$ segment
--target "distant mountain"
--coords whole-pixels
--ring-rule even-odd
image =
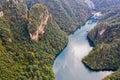
[[[99,0],[101,1],[96,0],[92,0],[95,5],[96,8],[98,9],[102,9],[111,7],[115,6],[120,5],[120,0]]]

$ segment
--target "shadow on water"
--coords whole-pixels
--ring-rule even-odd
[[[95,46],[94,42],[90,39],[88,35],[87,34],[87,39],[89,43],[89,44],[91,47],[95,47]]]

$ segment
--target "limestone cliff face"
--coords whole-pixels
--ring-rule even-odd
[[[29,33],[30,35],[31,40],[38,41],[39,37],[39,35],[43,35],[45,33],[44,29],[45,25],[47,25],[48,20],[50,16],[49,12],[47,11],[49,10],[45,10],[40,17],[43,19],[40,21],[39,27],[38,25],[37,30],[33,33]]]
[[[31,40],[38,41],[39,40],[39,36],[44,34],[45,32],[45,30],[44,29],[47,24],[48,21],[51,16],[51,15],[48,11],[48,10],[44,8],[45,9],[41,10],[39,9],[43,7],[42,6],[38,4],[34,5],[36,6],[32,6],[34,7],[33,10],[36,9],[38,9],[38,12],[33,12],[33,15],[31,15],[32,13],[31,11],[30,16],[29,29],[29,33]],[[34,18],[35,16],[36,18],[37,19]],[[34,17],[32,16],[35,15]],[[40,11],[40,12],[39,13],[39,11]],[[37,14],[37,15],[36,16],[36,14]],[[32,19],[32,17],[33,17],[33,18]],[[33,29],[33,30],[32,31],[32,29]]]

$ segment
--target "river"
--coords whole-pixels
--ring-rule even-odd
[[[55,74],[55,80],[101,80],[106,76],[110,74],[112,72],[106,71],[101,71],[99,72],[91,71],[87,68],[84,65],[81,60],[87,55],[88,55],[91,50],[93,49],[90,45],[87,39],[87,35],[90,30],[94,28],[97,23],[97,21],[95,22],[91,22],[95,19],[91,19],[87,21],[84,26],[83,26],[79,29],[73,34],[72,33],[69,37],[69,41],[67,46],[60,54],[56,59],[54,62],[53,66],[53,70]]]

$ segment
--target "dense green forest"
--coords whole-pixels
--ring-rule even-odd
[[[120,0],[99,0],[101,1],[97,0],[92,0],[95,5],[95,7],[97,10],[101,10],[109,8],[115,6],[120,5]]]
[[[54,75],[52,69],[52,65],[55,58],[57,54],[58,53],[67,45],[68,39],[68,34],[75,31],[77,29],[78,25],[82,25],[91,15],[91,10],[88,6],[84,1],[85,0],[0,0],[0,80],[54,80]],[[96,8],[93,10],[97,11],[101,11],[103,15],[101,19],[93,30],[89,32],[88,36],[89,38],[95,45],[94,49],[90,52],[90,54],[83,59],[83,63],[91,69],[96,71],[103,70],[112,70],[115,72],[103,79],[106,80],[120,80],[120,45],[120,33],[119,35],[120,29],[120,1],[118,0],[92,0],[94,3]]]
[[[52,15],[54,19],[60,27],[61,29],[68,33],[68,34],[72,32],[76,29],[78,25],[82,25],[87,19],[90,15],[91,14],[90,12],[91,10],[89,9],[87,4],[85,4],[84,0],[27,0],[28,7],[31,7],[33,4],[38,3],[44,4],[48,9],[49,11]]]
[[[90,14],[90,10],[87,5],[83,2],[84,0],[79,1],[79,0],[72,1],[66,0],[15,0],[0,0],[0,74],[0,80],[50,80],[54,80],[54,75],[52,69],[52,65],[56,55],[64,48],[68,41],[68,34],[74,31],[77,27],[79,25],[83,24],[84,21],[86,21]]]
[[[120,69],[119,71],[120,65],[120,33],[119,35],[120,29],[120,5],[117,5],[119,1],[118,0],[112,1],[115,3],[109,2],[111,1],[106,0],[106,2],[103,0],[100,2],[95,1],[97,2],[95,3],[97,7],[99,7],[101,12],[102,12],[104,16],[102,17],[100,21],[97,25],[93,30],[89,32],[88,37],[92,40],[95,45],[94,49],[90,52],[90,54],[83,59],[83,63],[85,63],[90,69],[98,71],[103,70],[110,70],[115,71],[114,73],[104,79],[105,80],[120,80]],[[103,10],[100,6],[104,7]],[[101,3],[104,3],[104,5],[102,4],[101,6]],[[99,3],[99,5],[97,4]],[[109,5],[106,5],[107,4]]]
[[[58,24],[56,23],[52,17],[50,17],[47,23],[44,28],[45,32],[44,35],[39,35],[39,41],[37,42],[33,40],[31,40],[29,35],[29,31],[35,31],[30,29],[35,29],[33,28],[28,28],[31,26],[31,27],[37,27],[40,21],[37,20],[43,20],[41,19],[40,19],[39,15],[35,14],[37,12],[33,12],[37,10],[38,10],[40,15],[44,11],[45,7],[41,5],[37,5],[33,6],[31,10],[29,11],[29,15],[26,14],[28,14],[26,10],[27,10],[27,6],[25,2],[22,2],[16,3],[11,0],[9,2],[5,1],[1,2],[1,10],[3,11],[4,15],[0,17],[0,74],[0,80],[54,80],[54,75],[52,69],[53,59],[54,61],[55,57],[60,50],[62,50],[67,43],[67,34],[59,28]],[[33,22],[36,21],[36,23],[31,24],[30,22],[32,21],[30,19],[31,17]],[[35,25],[33,26],[30,25],[34,25],[33,24]]]

